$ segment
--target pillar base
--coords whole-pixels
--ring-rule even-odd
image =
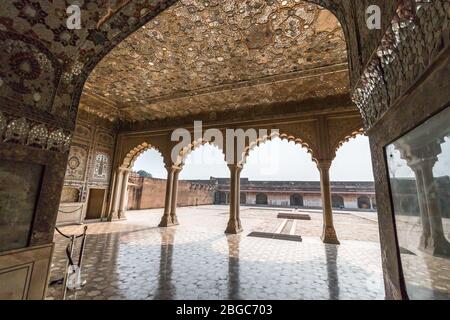
[[[108,217],[107,220],[109,222],[114,221],[119,219],[119,216],[117,212],[111,212]]]
[[[124,211],[119,211],[118,218],[118,220],[124,220],[128,219],[126,217],[126,212]]]
[[[159,223],[158,227],[171,227],[176,225],[178,224],[174,224],[170,216],[168,215],[164,215],[161,220],[160,225]]]
[[[334,227],[325,227],[322,234],[321,239],[324,243],[330,244],[334,244],[339,245],[340,243],[337,237]]]
[[[128,220],[127,219],[126,217],[118,217],[120,216],[116,214],[113,216],[109,216],[106,221],[109,222],[124,221]]]
[[[227,227],[225,231],[226,234],[237,234],[242,232],[243,230],[241,226],[239,221],[233,220],[234,221],[229,221]]]
[[[179,223],[176,215],[171,215],[171,220],[173,225],[179,225]]]
[[[450,243],[445,239],[439,239],[439,241],[434,241],[430,236],[428,240],[429,241],[421,241],[421,243],[419,247],[420,250],[430,255],[435,256],[446,258],[450,258]]]

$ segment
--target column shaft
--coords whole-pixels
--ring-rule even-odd
[[[422,232],[420,240],[419,247],[421,250],[425,250],[429,245],[429,240],[431,235],[430,226],[428,215],[428,210],[426,202],[426,199],[423,180],[421,171],[419,167],[415,166],[415,167],[411,166],[414,172],[416,180],[416,184],[418,196],[418,201],[419,209],[421,220],[422,228]]]
[[[173,179],[172,194],[171,205],[171,209],[170,213],[172,224],[177,225],[179,224],[176,213],[177,208],[177,204],[178,184],[178,180],[181,169],[177,168],[176,169],[172,169],[174,170]]]
[[[243,231],[240,218],[240,175],[242,168],[238,167],[236,171],[236,186],[235,190],[236,194],[235,206],[236,206],[235,210],[236,214],[236,220],[240,231],[238,232],[242,232]]]
[[[166,183],[165,200],[164,214],[159,225],[159,227],[168,227],[173,225],[172,222],[170,214],[171,208],[173,181],[174,176],[174,172],[171,167],[168,167],[167,170],[168,174]]]
[[[232,234],[236,234],[241,232],[242,230],[240,226],[239,215],[239,203],[236,202],[239,201],[239,196],[237,193],[239,190],[240,177],[239,172],[240,168],[236,165],[228,165],[230,172],[230,215],[227,227],[225,233]]]
[[[433,173],[433,167],[437,159],[423,161],[421,167],[423,190],[423,195],[426,200],[426,205],[431,236],[427,244],[428,248],[425,249],[434,255],[446,256],[446,257],[450,255],[450,244],[445,238],[441,214],[438,202],[438,196],[436,188],[436,185]]]
[[[331,165],[331,161],[322,161],[318,163],[318,168],[320,172],[321,186],[322,203],[323,209],[323,231],[321,239],[325,243],[336,244],[340,244],[337,238],[337,236],[334,228],[332,212],[332,203],[330,181],[329,174],[329,170]]]
[[[119,218],[119,205],[121,189],[123,177],[122,170],[120,167],[116,172],[115,175],[115,181],[112,198],[112,203],[110,215],[109,221],[114,220]]]
[[[128,186],[128,182],[130,171],[128,170],[122,170],[122,181],[121,190],[120,201],[118,218],[121,219],[126,219],[126,214],[125,216],[126,210],[127,198]]]

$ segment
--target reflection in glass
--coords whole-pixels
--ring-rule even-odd
[[[390,145],[386,147],[391,189],[396,221],[396,225],[403,270],[408,294],[410,299],[450,299],[450,147],[450,108],[447,109],[407,134]]]

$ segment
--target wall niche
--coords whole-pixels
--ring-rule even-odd
[[[80,200],[80,190],[76,188],[68,187],[64,187],[62,191],[61,198],[61,203],[70,203],[79,202]]]

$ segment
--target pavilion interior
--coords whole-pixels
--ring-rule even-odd
[[[450,203],[449,28],[450,6],[449,0],[345,0],[177,0],[73,1],[81,14],[81,28],[67,28],[66,1],[16,0],[0,3],[0,284],[0,299],[63,299],[61,284],[48,284],[65,273],[67,240],[62,234],[81,234],[87,218],[98,222],[89,223],[81,278],[88,280],[86,286],[75,292],[68,291],[66,299],[450,299]],[[291,220],[280,223],[274,208],[263,220],[258,208],[241,206],[241,172],[252,149],[275,138],[291,141],[308,151],[320,174],[321,209],[308,211],[312,220],[306,224]],[[339,147],[360,133],[369,136],[376,191],[377,214],[372,216],[340,215],[333,210],[329,171]],[[178,208],[179,178],[187,157],[205,144],[212,144],[225,154],[233,154],[227,163],[229,171],[229,200],[226,205]],[[135,161],[147,150],[158,150],[167,173],[162,209],[126,212],[131,175]],[[266,134],[245,137],[243,151],[220,141],[219,136],[227,136],[227,129],[255,130]],[[171,139],[172,131],[181,127],[192,136],[173,157],[178,142]],[[380,27],[369,28],[367,8],[374,4],[379,10]],[[202,120],[200,132],[193,125]],[[272,233],[272,240],[260,236]],[[79,254],[79,240],[73,255]]]

